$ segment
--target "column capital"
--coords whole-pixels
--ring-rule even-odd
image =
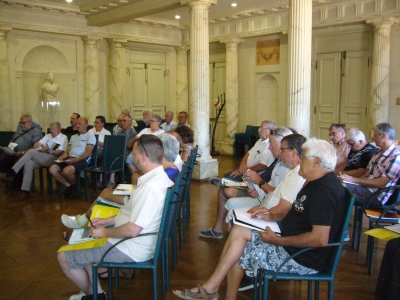
[[[90,36],[82,36],[81,38],[85,44],[97,45],[98,41],[102,39],[101,37],[89,35]]]
[[[375,30],[386,29],[390,29],[392,25],[399,23],[399,19],[393,17],[390,17],[386,18],[380,18],[368,20],[366,20],[366,23],[369,24],[373,25]]]
[[[12,30],[12,27],[6,26],[5,25],[0,23],[0,37],[1,39],[5,39],[8,33],[8,32]]]
[[[118,48],[123,48],[124,46],[123,44],[127,43],[127,40],[119,39],[108,39],[108,41],[110,45],[115,47]]]
[[[190,49],[190,45],[183,45],[175,47],[176,53],[179,54],[183,54],[188,53],[186,52]]]
[[[218,1],[219,0],[182,0],[181,3],[181,5],[186,5],[192,7],[197,4],[197,5],[202,4],[207,5],[207,8],[212,5],[216,5]]]
[[[236,46],[240,43],[245,41],[243,39],[233,38],[227,38],[229,39],[224,39],[220,40],[220,43],[225,43],[226,45],[226,47],[235,46]]]

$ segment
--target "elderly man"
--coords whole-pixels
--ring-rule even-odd
[[[395,134],[394,128],[389,123],[380,123],[374,127],[374,131],[373,140],[380,149],[375,154],[370,161],[367,167],[367,170],[363,177],[355,177],[345,174],[341,175],[340,178],[343,182],[346,182],[346,186],[356,197],[355,205],[362,205],[369,196],[378,189],[396,185],[400,176],[400,153],[397,149],[393,141]],[[373,199],[370,204],[379,206],[386,203],[393,192],[391,189],[390,191],[382,192],[378,198]]]
[[[186,126],[191,127],[189,126],[191,125],[187,124],[188,116],[187,112],[183,111],[181,111],[180,113],[179,111],[178,118],[178,122],[177,127],[182,126]]]
[[[31,149],[16,162],[11,169],[4,174],[0,174],[0,178],[11,179],[23,168],[23,180],[21,190],[22,190],[22,194],[19,199],[22,200],[29,198],[33,173],[34,169],[44,167],[49,167],[54,164],[55,158],[63,154],[63,152],[67,149],[68,143],[67,137],[61,133],[61,124],[58,122],[54,122],[50,124],[50,133],[34,144],[33,149]]]
[[[88,120],[84,117],[80,117],[77,122],[77,129],[79,133],[72,136],[66,151],[60,156],[58,158],[59,163],[53,165],[48,169],[55,179],[65,186],[64,195],[70,198],[74,197],[79,187],[75,187],[76,177],[80,175],[77,172],[81,170],[86,159],[90,157],[92,154],[93,149],[96,144],[96,139],[93,133],[87,132]]]
[[[33,121],[32,122],[33,127],[37,129],[41,132],[42,132],[42,128],[41,125]],[[31,115],[30,112],[26,111],[28,112],[23,112],[22,115]],[[21,130],[21,126],[22,125],[18,124],[17,128],[17,132],[19,130]]]
[[[177,126],[177,123],[173,121],[173,119],[174,115],[172,111],[167,111],[165,114],[165,122],[160,125],[161,129],[162,129],[166,132],[174,131]]]
[[[363,132],[356,128],[351,128],[346,135],[346,143],[352,148],[348,156],[346,164],[343,168],[335,168],[335,175],[344,174],[356,177],[360,177],[364,175],[369,162],[374,154],[376,153],[377,149],[376,147],[367,142],[365,136]]]
[[[10,170],[16,161],[24,155],[26,151],[33,147],[34,143],[38,142],[42,137],[42,132],[33,127],[31,115],[26,112],[21,115],[19,124],[22,127],[16,131],[13,136],[8,147],[11,151],[8,153],[4,152],[0,158],[0,172],[4,173]]]
[[[249,152],[244,156],[238,169],[230,173],[230,176],[240,178],[239,176],[243,175],[247,170],[259,171],[267,169],[274,161],[275,159],[272,153],[269,149],[269,143],[270,132],[275,129],[275,123],[265,119],[261,124],[258,131],[260,138]],[[236,188],[220,188],[218,191],[217,214],[217,218],[214,226],[207,230],[199,233],[201,237],[223,239],[222,227],[223,221],[227,212],[225,206],[227,199],[235,197],[243,197],[247,196],[247,191],[235,189]],[[210,178],[209,182],[219,187],[221,180],[218,178]],[[290,130],[286,128],[289,135],[290,134]]]
[[[345,190],[333,172],[336,164],[336,153],[332,145],[325,141],[312,138],[303,145],[299,174],[309,182],[299,192],[289,212],[264,214],[268,209],[261,208],[253,212],[252,218],[260,218],[273,221],[281,220],[282,228],[280,237],[267,226],[265,232],[261,232],[237,225],[233,226],[216,267],[212,275],[203,285],[196,288],[172,291],[176,296],[182,299],[195,299],[200,294],[208,296],[208,299],[217,299],[219,286],[227,276],[226,299],[236,299],[239,284],[246,268],[255,272],[260,268],[276,271],[281,262],[294,253],[306,247],[316,247],[316,248],[298,255],[284,266],[281,272],[289,272],[303,274],[312,274],[324,269],[330,254],[330,247],[325,247],[328,242],[337,241],[345,216],[346,211]]]
[[[97,152],[98,154],[102,154],[103,149],[104,145],[104,139],[105,135],[111,135],[111,133],[103,127],[105,126],[106,121],[105,117],[101,116],[96,116],[95,119],[94,124],[94,128],[92,128],[88,131],[96,135],[98,135],[98,148]]]
[[[160,138],[150,135],[144,135],[134,143],[133,150],[135,157],[135,165],[144,175],[139,178],[138,185],[132,194],[130,201],[123,205],[117,216],[104,219],[96,218],[92,220],[91,235],[96,238],[109,237],[108,241],[105,247],[58,253],[58,259],[61,269],[65,274],[89,299],[93,293],[91,267],[92,262],[99,262],[104,253],[113,245],[125,237],[135,237],[141,233],[156,232],[159,228],[167,190],[173,183],[168,177],[162,168],[163,148]],[[126,262],[139,262],[148,260],[153,257],[157,239],[155,236],[147,236],[136,239],[126,240],[122,246],[113,248],[108,255],[113,261]],[[98,290],[98,300],[107,299],[99,283]],[[114,228],[106,228],[112,224]]]
[[[77,122],[80,117],[81,117],[80,114],[76,113],[72,113],[72,115],[70,117],[70,124],[71,126],[66,127],[64,133],[67,134],[78,134],[79,132],[79,130],[77,128]]]
[[[339,169],[344,167],[346,163],[347,158],[350,151],[350,147],[345,141],[346,132],[344,127],[340,124],[332,124],[329,129],[329,131],[330,143],[333,145],[337,152],[337,164],[335,168],[335,169]]]
[[[129,111],[127,109],[123,109],[120,116],[118,116],[117,121],[118,123],[114,126],[112,134],[115,135],[119,135],[121,131],[123,126],[122,125],[125,116],[126,116],[130,117],[132,120],[132,127],[137,127],[138,125],[136,121],[132,119],[132,118]]]

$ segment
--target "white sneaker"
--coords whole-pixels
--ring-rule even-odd
[[[81,293],[74,295],[70,296],[69,300],[81,300],[84,295],[85,297],[85,293],[82,291],[79,292]]]
[[[61,220],[64,225],[69,228],[75,229],[76,228],[81,228],[85,226],[88,222],[88,220],[86,216],[84,215],[73,216],[69,216],[65,214],[64,213],[61,217]]]

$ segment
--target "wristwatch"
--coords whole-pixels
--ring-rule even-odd
[[[261,189],[262,185],[264,185],[266,182],[263,180],[262,180],[259,182],[259,186]]]

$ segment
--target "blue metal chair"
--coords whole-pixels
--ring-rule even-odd
[[[319,295],[319,281],[328,281],[328,299],[333,300],[334,286],[334,280],[339,260],[352,210],[354,205],[355,197],[346,189],[345,199],[347,202],[347,209],[345,217],[342,224],[342,227],[340,231],[340,238],[338,242],[328,243],[326,247],[333,247],[331,258],[328,268],[315,274],[305,275],[301,275],[293,273],[285,273],[279,272],[288,261],[296,256],[313,248],[306,248],[301,250],[284,260],[275,272],[262,269],[259,269],[254,284],[255,289],[254,292],[254,300],[264,299],[265,300],[268,298],[268,281],[271,280],[275,281],[278,280],[304,280],[308,281],[308,299],[312,299],[312,282],[315,281],[315,299],[318,299]],[[263,290],[261,287],[263,282]]]
[[[165,241],[174,220],[175,212],[178,208],[179,204],[179,195],[173,191],[173,187],[170,187],[167,192],[159,231],[157,232],[143,234],[139,234],[137,237],[149,235],[157,235],[158,237],[155,250],[154,257],[148,261],[142,262],[125,263],[109,262],[104,262],[104,259],[110,250],[119,244],[131,238],[125,238],[114,245],[104,254],[101,260],[98,264],[93,264],[92,267],[93,299],[97,300],[97,279],[98,281],[97,270],[98,267],[104,267],[108,268],[108,273],[112,275],[112,268],[116,268],[115,274],[115,285],[118,289],[119,283],[118,272],[119,268],[142,269],[151,269],[153,274],[153,287],[154,299],[158,300],[158,266],[161,260],[162,286],[162,299],[165,299],[166,295],[166,274],[167,270],[166,265],[165,249],[166,245]],[[108,293],[110,299],[112,296],[112,276],[108,276],[108,286],[109,288]]]
[[[87,177],[87,172],[97,173],[101,173],[102,175],[103,188],[107,187],[108,182],[108,174],[115,172],[120,172],[120,177],[123,183],[124,173],[125,159],[126,135],[106,135],[104,140],[104,144],[102,162],[102,166],[89,166],[86,168],[84,168],[85,177]],[[97,193],[97,176],[95,176],[95,181],[94,188]],[[87,181],[84,183],[87,184]]]

